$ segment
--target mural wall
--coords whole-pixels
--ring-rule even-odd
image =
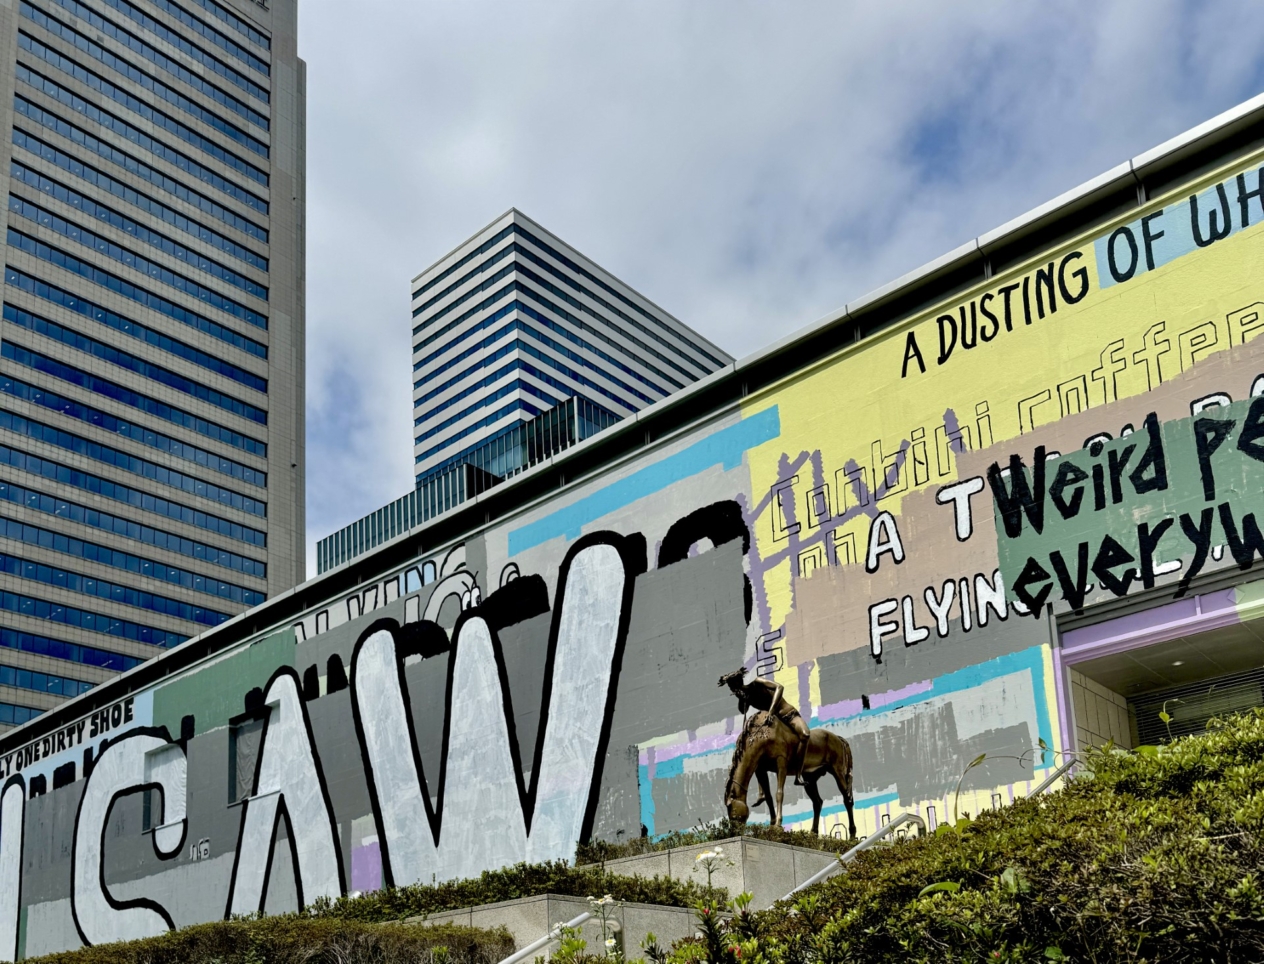
[[[1257,509],[1264,479],[1264,278],[1264,198],[1258,161],[1148,207],[1141,216],[1076,241],[747,400],[741,406],[519,516],[496,524],[260,637],[0,757],[0,957],[7,959],[146,934],[235,913],[295,909],[321,896],[469,875],[519,860],[570,859],[579,840],[655,836],[717,818],[741,717],[733,695],[715,681],[738,668],[780,685],[808,723],[843,736],[852,747],[859,833],[906,809],[942,821],[965,763],[988,754],[966,777],[960,808],[973,812],[1013,800],[1060,762],[1072,729],[1056,644],[1056,615],[1159,587],[1165,602],[1188,591],[1196,575],[1264,559]],[[824,785],[824,832],[845,832],[844,802]],[[810,821],[807,799],[788,786],[786,823]]]

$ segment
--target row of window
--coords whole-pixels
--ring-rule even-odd
[[[648,404],[655,401],[605,370],[598,368],[582,355],[570,349],[519,319],[515,319],[489,336],[479,340],[478,344],[485,346],[504,336],[509,331],[521,331],[565,357],[597,372],[630,395]],[[519,311],[544,326],[565,335],[569,333],[561,326],[538,313],[524,302],[515,299],[471,327],[461,338],[468,338],[470,334],[492,326],[506,316]],[[608,390],[593,383],[594,390],[617,402],[628,410],[635,411],[642,406],[628,403]],[[444,360],[445,367],[470,352],[468,347],[454,359]],[[571,340],[578,340],[572,335]]]
[[[521,379],[515,379],[514,381],[489,394],[413,438],[415,444],[420,444],[474,413],[489,406],[515,392],[522,391],[535,396],[545,402],[547,407],[552,407],[559,402],[539,388]],[[442,409],[436,409],[425,416],[430,417]]]
[[[0,341],[0,356],[131,407],[262,458],[266,458],[267,445],[262,442],[138,392],[7,341]]]
[[[90,690],[94,684],[88,682],[0,664],[0,685],[40,692],[44,692],[69,698],[75,697]]]
[[[447,334],[466,320],[492,305],[507,295],[518,293],[527,296],[548,310],[573,323],[580,322],[573,315],[544,298],[533,289],[519,281],[515,280],[510,282],[475,308],[470,310],[421,341],[414,346],[414,355],[426,346]],[[524,311],[547,327],[658,393],[660,397],[667,394],[665,390],[622,362],[598,348],[565,326],[524,306]],[[472,332],[485,327],[492,320],[503,316],[503,308],[457,335],[452,344],[458,344]],[[608,377],[650,404],[655,400],[620,381],[612,376]],[[445,345],[431,351],[422,362],[428,362],[439,356],[449,346]]]
[[[83,645],[64,642],[35,634],[0,627],[0,646],[16,650],[50,657],[84,665],[95,666],[119,672],[123,672],[136,667],[143,661],[135,657]]]
[[[0,465],[8,465],[31,474],[75,488],[201,529],[261,548],[266,547],[266,534],[262,531],[141,491],[83,471],[0,444]]]
[[[262,517],[266,515],[266,503],[163,466],[7,411],[0,410],[0,426],[20,435],[75,452],[86,457],[194,495]]]
[[[183,460],[262,488],[267,487],[267,473],[78,402],[43,388],[0,374],[0,391],[105,430]]]
[[[539,359],[550,367],[570,377],[615,401],[629,411],[635,411],[636,407],[577,373],[571,368],[551,357],[529,348],[519,338],[514,340],[487,356],[483,362],[467,369],[458,377],[448,381],[434,391],[428,393],[414,402],[415,409],[448,387],[458,383],[460,379],[476,372],[481,368],[489,366],[514,351],[523,351]],[[429,411],[424,412],[413,420],[415,427],[444,408],[490,384],[517,367],[519,363],[504,366],[496,372],[481,379]],[[480,340],[480,345],[489,345],[509,332],[528,329],[522,321],[515,321],[486,339]],[[567,394],[572,394],[574,386],[564,385],[548,376],[543,376],[551,386],[560,388]],[[425,379],[414,382],[414,388],[419,388],[425,383]]]
[[[265,76],[270,76],[270,69],[268,64],[184,9],[172,0],[151,0],[155,5],[201,36],[218,46],[223,50]],[[112,0],[105,0],[113,6]]]
[[[271,128],[267,117],[187,68],[177,61],[77,0],[52,0],[74,16],[90,24],[93,28],[140,55],[182,82],[266,131]]]
[[[267,144],[247,133],[242,129],[126,60],[115,55],[83,34],[23,2],[22,13],[45,30],[164,101],[255,153],[266,158],[269,154]],[[76,64],[76,71],[66,71],[77,77],[86,70]],[[49,62],[53,62],[47,55],[37,54]],[[75,63],[63,57],[63,63]]]
[[[9,208],[13,213],[47,228],[104,256],[145,274],[158,281],[263,329],[267,329],[267,317],[243,306],[225,296],[82,227],[16,195],[10,195]],[[73,260],[81,273],[84,265],[74,256],[57,248],[48,247],[47,253],[38,249],[42,242],[9,227],[10,244],[36,254],[43,260],[74,270],[69,264]],[[266,296],[267,289],[249,282],[254,294],[261,292],[260,297]],[[14,234],[20,239],[14,242]]]
[[[124,297],[157,311],[191,327],[221,334],[223,339],[259,357],[266,357],[266,347],[243,336],[229,337],[233,332],[163,297],[131,283],[118,276],[100,269],[59,249],[10,228],[8,229],[8,243],[46,262],[83,277]],[[266,327],[266,318],[256,316],[264,321],[262,327]]]
[[[126,572],[181,586],[196,592],[250,606],[258,605],[266,600],[266,594],[172,566],[150,559],[6,518],[0,516],[0,535],[30,545],[93,562]]]
[[[109,465],[198,497],[262,517],[266,516],[266,503],[149,461],[85,438],[27,418],[19,414],[0,409],[0,428],[82,455],[89,459]]]
[[[106,531],[143,543],[259,578],[266,578],[266,564],[262,562],[120,517],[58,498],[12,483],[0,481],[0,499],[25,506],[30,509]]]
[[[15,94],[15,112],[75,143],[174,197],[265,244],[270,240],[267,229],[243,217],[203,194],[172,178],[27,100]],[[122,183],[66,154],[31,134],[14,128],[13,142],[58,167],[179,226],[176,215]],[[202,229],[200,237],[234,254],[237,249],[215,241],[217,235]],[[257,262],[244,253],[236,255],[267,271],[267,261],[256,254]]]
[[[417,408],[451,388],[472,375],[488,367],[515,350],[517,344],[516,340],[491,353],[484,356],[475,363],[414,400],[413,407]],[[463,397],[482,386],[491,384],[512,369],[508,365],[496,372],[486,376],[453,398]],[[420,389],[423,385],[429,384],[432,379],[418,379],[413,386],[414,390]],[[458,358],[449,361],[444,370],[450,370],[453,364],[463,359],[467,352],[462,352]]]
[[[561,393],[564,397],[576,394],[574,386],[563,382],[525,361],[516,359],[459,394],[454,399],[464,397],[475,392],[484,386],[489,385],[515,371],[522,371]],[[531,348],[516,341],[498,351],[497,356],[511,350],[520,349],[553,364],[554,360],[531,350]],[[570,376],[582,384],[588,382],[562,365],[556,366],[564,371],[572,374]],[[418,425],[426,418],[434,416],[433,410],[415,420],[414,425]],[[544,397],[538,390],[533,390],[533,394]],[[612,413],[608,413],[614,420],[619,418]],[[587,383],[585,387],[594,387]]]
[[[528,354],[557,371],[613,401],[628,411],[636,411],[639,407],[629,403],[618,395],[584,376],[557,359],[527,344],[520,338],[515,338],[512,342],[496,352],[494,357],[500,357],[511,351],[518,350]],[[534,339],[552,347],[568,358],[575,357],[581,365],[592,367],[587,360],[558,345],[520,319],[513,319],[491,335],[479,340],[449,361],[449,366],[490,346],[500,339],[516,332],[527,333]],[[522,303],[515,302],[496,315],[509,313]],[[602,375],[618,384],[623,384],[602,370]],[[416,426],[425,416],[419,416],[414,422]],[[424,383],[419,380],[414,387]]]
[[[493,248],[501,241],[515,232],[517,225],[510,225],[499,232],[459,259],[447,268],[412,292],[412,297],[414,301],[470,262]]]
[[[177,347],[181,342],[149,337],[148,328],[79,296],[11,267],[6,267],[6,283],[26,291],[42,299],[98,321],[116,330],[144,338],[147,342],[266,394],[266,380],[214,356],[192,349],[185,351]],[[127,286],[131,291],[122,293],[136,295],[137,302],[150,308],[162,301],[172,308],[172,312],[161,312],[189,327],[229,344],[261,359],[267,360],[267,346],[241,335],[233,330],[155,296],[140,300],[147,292],[121,282],[117,287]],[[91,267],[66,255],[58,261],[49,262],[68,269],[82,268],[89,272],[87,276],[95,283],[99,277],[109,282],[114,276],[104,272],[92,273]],[[55,250],[36,242],[23,247],[38,258],[42,252],[51,255]]]
[[[204,67],[219,75],[266,104],[271,100],[269,90],[238,71],[201,47],[147,14],[127,0],[102,0],[106,5],[118,11],[148,32],[174,47]]]
[[[4,702],[0,702],[0,724],[17,725],[23,724],[38,716],[42,711],[38,709]]]
[[[268,288],[230,268],[135,220],[13,161],[10,173],[21,181],[103,223],[107,224],[184,263],[263,300],[268,301]],[[85,244],[92,244],[81,235],[86,233],[77,228],[74,232],[66,235]],[[31,218],[47,226],[52,226],[45,218]],[[96,248],[101,251],[102,239],[97,239]]]
[[[27,329],[148,379],[260,424],[267,425],[267,412],[172,371],[93,339],[53,322],[6,304],[4,308],[4,319]]]
[[[85,317],[214,373],[235,381],[265,395],[268,389],[267,379],[131,319],[14,269],[9,269],[10,284],[53,304]]]
[[[18,46],[50,66],[106,97],[142,120],[169,133],[263,187],[269,186],[268,171],[258,167],[166,113],[158,110],[114,84],[24,33],[19,33]],[[254,144],[244,144],[249,150],[258,145],[261,156],[267,157],[267,146],[251,138]],[[99,112],[105,117],[112,117],[104,111]]]
[[[214,0],[192,0],[195,4],[222,21],[263,49],[271,51],[271,43],[269,38],[258,30],[247,21],[242,19]]]
[[[448,437],[440,443],[418,454],[415,458],[415,463],[419,463],[441,452],[453,444],[515,412],[521,411],[533,418],[541,414],[543,410],[520,399],[507,405]]]
[[[268,202],[192,159],[188,156],[151,137],[143,131],[89,102],[51,80],[19,63],[16,69],[17,79],[139,147],[265,215],[268,213]]]
[[[581,301],[516,260],[417,326],[422,329],[478,292],[492,286],[499,279],[516,272],[583,313],[590,314],[600,322],[595,326],[577,318],[570,319],[580,328],[619,350],[627,353],[627,348],[606,333],[605,327],[612,329],[642,352],[654,357],[677,372],[688,381],[696,380],[699,376],[684,369],[671,358],[629,333],[609,319],[598,314]],[[488,268],[499,261],[517,254],[531,261],[614,313],[624,315],[616,309],[519,243],[512,242],[464,277],[413,311],[413,317]],[[642,357],[636,357],[638,361],[658,377],[663,379],[678,389],[683,388],[683,384]]]
[[[5,591],[0,593],[0,609],[22,615],[78,627],[86,631],[123,638],[162,647],[175,647],[190,637],[149,626],[21,594]]]
[[[55,567],[36,563],[6,554],[0,553],[0,572],[23,579],[57,587],[75,593],[109,600],[118,604],[162,614],[183,620],[210,626],[216,626],[229,619],[229,615],[189,604],[173,599]]]
[[[50,153],[61,156],[54,160],[59,166],[76,166],[78,176],[150,215],[195,238],[263,272],[269,271],[268,259],[250,249],[114,179],[96,169],[78,162],[56,149],[48,148]],[[137,223],[92,200],[72,188],[14,160],[11,164],[11,177],[32,188],[132,233],[137,233],[120,222]],[[15,144],[34,151],[38,155],[43,144],[15,128],[13,140]]]
[[[692,364],[697,365],[679,346],[663,338],[656,329],[664,326],[660,320],[600,278],[517,224],[513,224],[504,229],[434,278],[412,293],[414,300],[477,256],[494,248],[497,243],[512,234],[517,235],[567,268],[608,293],[649,321],[652,327],[647,327],[608,302],[603,301],[590,291],[584,291],[588,296]],[[577,284],[528,251],[522,249],[532,261],[581,290]],[[719,367],[724,364],[699,345],[689,341],[688,346]]]

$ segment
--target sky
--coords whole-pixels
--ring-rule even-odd
[[[1246,0],[1216,2],[844,2],[709,0],[354,0],[299,0],[299,54],[307,63],[307,566],[315,576],[315,541],[402,495],[412,487],[410,280],[510,207],[517,207],[650,299],[740,359],[892,279],[1264,90],[1264,5]]]

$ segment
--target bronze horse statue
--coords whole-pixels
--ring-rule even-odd
[[[725,792],[725,802],[731,821],[744,825],[751,812],[746,800],[752,775],[758,780],[764,801],[768,804],[773,825],[780,826],[783,818],[784,785],[787,774],[798,774],[813,805],[812,833],[818,833],[823,800],[816,783],[826,774],[832,774],[844,799],[848,817],[850,838],[857,836],[853,809],[852,754],[846,740],[825,729],[812,729],[805,748],[796,733],[774,716],[762,711],[749,718],[736,744]],[[769,773],[777,774],[777,792],[774,804],[768,781]]]

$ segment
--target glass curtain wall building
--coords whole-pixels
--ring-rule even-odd
[[[415,491],[317,543],[318,572],[336,566],[663,398],[733,362],[733,358],[517,210],[511,209],[412,280],[413,408]]]
[[[304,330],[305,66],[296,53],[296,0],[15,0],[0,7],[4,165],[8,212],[0,348],[0,731],[222,622],[304,579]]]

